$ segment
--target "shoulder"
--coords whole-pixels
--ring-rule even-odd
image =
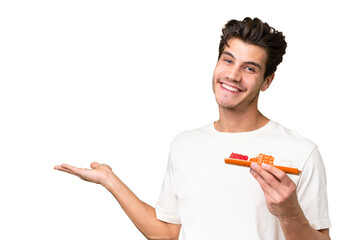
[[[276,138],[276,139],[288,142],[290,144],[295,144],[301,147],[313,149],[316,148],[316,144],[310,140],[304,137],[296,131],[292,129],[285,127],[281,124],[277,122],[273,121],[272,122],[272,131],[269,132],[272,137]]]
[[[210,134],[211,130],[211,124],[207,124],[207,125],[189,130],[183,131],[176,135],[171,144],[171,150],[180,148],[181,149],[185,147],[188,148],[192,146],[194,146],[209,139]]]
[[[188,130],[181,132],[178,134],[177,134],[172,143],[172,144],[186,140],[187,140],[198,137],[203,137],[209,134],[210,132],[211,124],[207,124],[207,125],[201,127]]]
[[[286,127],[276,122],[272,122],[271,128],[266,134],[265,139],[266,147],[268,151],[273,153],[278,165],[286,164],[292,167],[298,168],[302,170],[310,158],[310,162],[314,161],[313,156],[317,156],[318,148],[316,144],[312,141],[304,137],[294,130]]]

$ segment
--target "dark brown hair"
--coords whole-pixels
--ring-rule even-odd
[[[238,38],[246,43],[255,45],[261,47],[267,51],[267,57],[264,78],[269,76],[276,71],[278,65],[282,62],[283,56],[285,54],[287,45],[284,34],[278,31],[271,27],[266,23],[257,18],[252,19],[248,17],[243,20],[244,21],[232,20],[228,21],[226,25],[223,27],[222,32],[221,40],[219,46],[219,53],[218,60],[225,48],[225,45],[228,46],[227,42],[232,38]]]

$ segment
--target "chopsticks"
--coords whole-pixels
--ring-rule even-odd
[[[249,167],[251,166],[252,161],[241,160],[232,158],[225,158],[225,163],[229,164],[242,166]],[[302,172],[299,169],[295,168],[280,166],[276,165],[272,165],[275,167],[285,172],[286,173],[297,175],[298,175]]]

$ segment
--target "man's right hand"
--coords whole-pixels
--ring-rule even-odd
[[[67,164],[63,164],[55,166],[54,169],[57,170],[69,173],[70,174],[77,176],[83,180],[103,185],[105,184],[107,179],[109,175],[113,174],[111,167],[105,164],[100,164],[96,162],[92,162],[90,166],[92,168],[90,169],[82,168],[78,168]]]
[[[154,208],[139,199],[113,172],[109,165],[94,162],[90,164],[91,169],[79,168],[66,164],[56,165],[54,169],[66,172],[73,175],[77,176],[83,180],[100,184],[106,188],[114,196],[130,219],[135,225],[144,235],[148,239],[178,239],[180,231],[181,225],[168,223],[161,221],[156,218],[156,213]]]

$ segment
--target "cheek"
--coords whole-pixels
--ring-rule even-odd
[[[215,91],[216,83],[218,82],[220,75],[219,77],[219,72],[218,74],[216,67],[215,70],[213,74],[212,83],[212,87],[214,92]]]
[[[212,89],[215,94],[215,79],[213,76],[212,85]]]
[[[215,68],[213,73],[214,79],[218,79],[223,77],[225,72],[225,69],[217,64]]]
[[[244,76],[242,81],[244,85],[246,85],[247,88],[250,89],[254,90],[255,89],[257,90],[261,88],[262,85],[260,80],[253,76]]]

